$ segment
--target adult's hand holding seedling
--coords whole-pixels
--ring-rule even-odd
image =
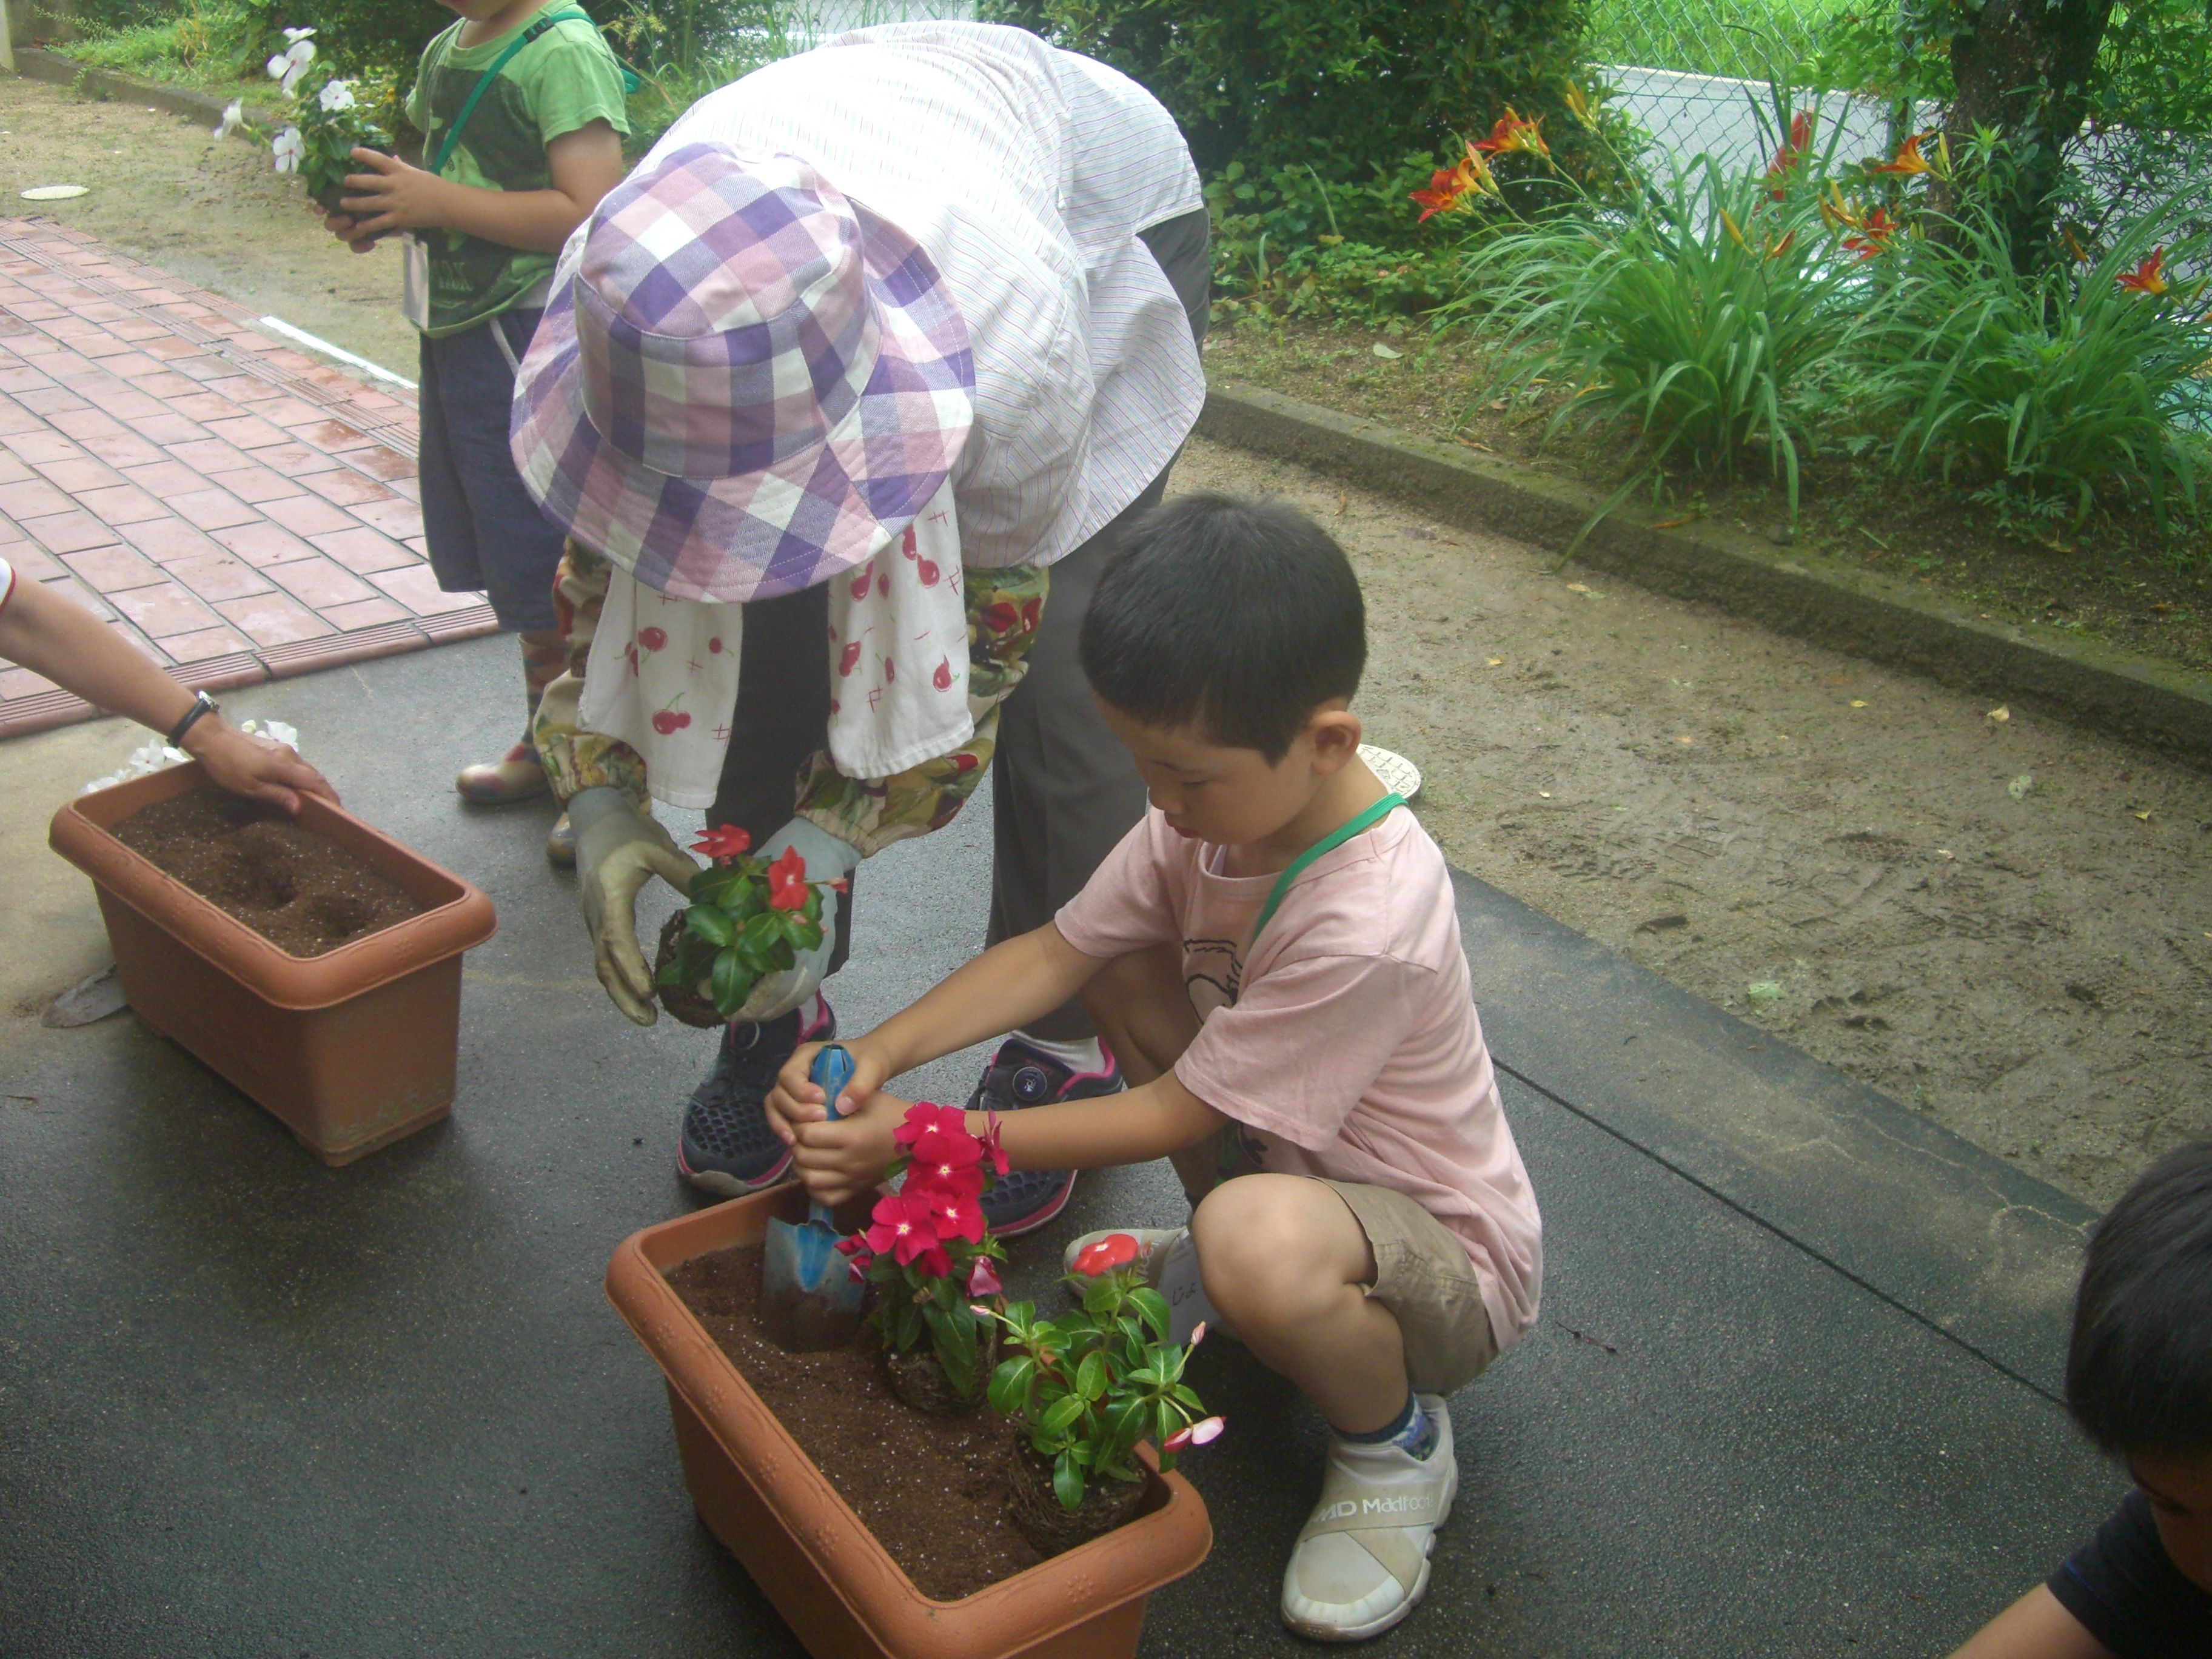
[[[683,893],[699,867],[676,846],[665,830],[624,790],[609,786],[579,789],[568,801],[569,819],[576,834],[582,910],[593,945],[595,974],[611,1000],[626,1017],[641,1026],[656,1023],[653,978],[642,956],[635,933],[635,901],[640,890],[656,874]]]

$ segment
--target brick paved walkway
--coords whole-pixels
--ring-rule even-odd
[[[416,480],[416,427],[412,408],[261,333],[241,307],[46,221],[0,218],[0,558],[86,605],[191,686],[220,689],[483,634],[495,624],[480,594],[440,592],[426,562]],[[92,710],[31,672],[0,659],[0,738],[86,717]]]

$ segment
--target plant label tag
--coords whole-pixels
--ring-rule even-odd
[[[420,330],[427,331],[430,326],[429,312],[429,283],[427,246],[411,232],[400,232],[398,238],[402,252],[403,277],[402,311],[407,321]]]

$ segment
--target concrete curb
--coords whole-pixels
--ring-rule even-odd
[[[1576,562],[1675,597],[1706,603],[1800,638],[2171,751],[2191,763],[2212,769],[2212,677],[2131,652],[2080,641],[2051,629],[1980,620],[1894,580],[1811,553],[1783,551],[1709,526],[1693,534],[1652,526],[1650,509],[1632,504],[1621,507],[1582,543]],[[1522,469],[1264,390],[1212,387],[1196,430],[1216,441],[1296,462],[1391,495],[1463,528],[1506,534],[1545,547],[1564,550],[1604,498],[1596,492],[1540,477]]]
[[[215,95],[151,82],[116,71],[88,66],[46,48],[18,46],[14,52],[19,77],[69,87],[82,83],[88,90],[112,102],[135,102],[187,118],[203,120],[211,127],[220,120],[227,101]],[[247,106],[245,118],[258,125],[269,125],[276,118],[274,112],[260,106]]]

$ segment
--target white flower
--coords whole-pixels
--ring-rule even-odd
[[[303,28],[287,27],[283,31],[289,44],[295,46],[302,41],[311,40],[317,31],[313,27]]]
[[[275,170],[283,173],[292,173],[298,170],[304,154],[304,143],[297,127],[287,126],[276,134],[272,142]]]
[[[287,31],[288,37],[295,37],[285,52],[269,59],[265,66],[269,77],[280,81],[283,93],[290,94],[317,53],[313,41],[304,37],[313,31]]]
[[[332,113],[353,108],[356,101],[349,83],[344,80],[332,79],[325,83],[320,92],[319,100],[323,112]]]
[[[223,109],[219,125],[213,131],[213,137],[219,139],[227,137],[242,124],[242,100],[234,100]]]

